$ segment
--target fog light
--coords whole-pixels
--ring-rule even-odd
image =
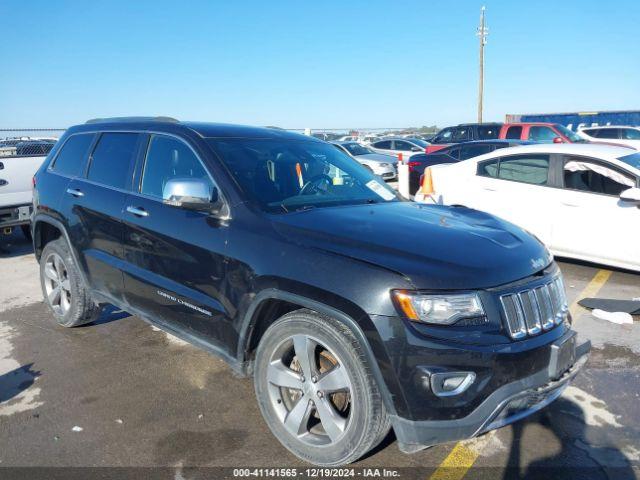
[[[474,372],[444,372],[440,373],[433,373],[431,376],[431,388],[435,395],[442,397],[446,397],[458,395],[466,391],[475,380],[476,376]]]

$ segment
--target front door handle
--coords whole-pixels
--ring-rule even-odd
[[[81,190],[77,189],[68,188],[65,192],[77,198],[79,197],[83,197],[84,195],[84,194]]]
[[[128,206],[126,209],[127,212],[139,217],[145,217],[149,216],[149,212],[148,212],[144,209],[140,207]]]

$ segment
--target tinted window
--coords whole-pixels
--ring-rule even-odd
[[[493,150],[490,145],[468,145],[461,148],[460,159],[465,160],[470,158],[488,153]]]
[[[497,139],[499,135],[500,126],[477,126],[478,139],[482,140],[493,139]]]
[[[597,138],[608,139],[618,139],[619,137],[619,130],[615,128],[605,128],[607,129],[603,129],[597,130]]]
[[[254,202],[267,211],[285,214],[296,210],[317,207],[397,201],[396,193],[381,180],[365,169],[350,157],[325,143],[276,139],[207,139],[250,201]]]
[[[622,138],[630,140],[640,140],[640,130],[632,129],[624,129],[623,132]]]
[[[546,185],[548,176],[549,164],[549,157],[546,155],[524,155],[515,157],[504,157],[499,161],[498,178],[506,180],[514,181],[537,185]]]
[[[451,139],[455,142],[465,141],[470,139],[470,129],[467,127],[460,127],[456,128]]]
[[[451,128],[446,128],[441,131],[432,139],[431,143],[437,144],[448,143],[450,142],[453,134],[453,129]]]
[[[123,189],[127,187],[131,163],[134,155],[139,135],[131,133],[105,133],[100,138],[96,147],[93,152],[87,178],[91,180],[104,185]]]
[[[152,137],[147,153],[143,174],[141,192],[145,194],[159,198],[163,198],[163,188],[169,180],[179,178],[197,178],[206,180],[210,183],[210,179],[203,166],[191,149],[185,143],[173,138],[160,135]]]
[[[381,141],[373,144],[373,147],[376,148],[380,149],[384,149],[388,150],[391,149],[391,141]]]
[[[407,151],[411,151],[412,146],[410,143],[403,141],[395,141],[394,144],[394,150]]]
[[[635,179],[629,175],[601,164],[577,157],[566,159],[564,167],[564,182],[565,188],[569,189],[615,196],[619,196],[622,191],[635,186]]]
[[[496,178],[498,171],[498,164],[499,160],[495,159],[487,162],[479,163],[478,166],[477,175],[488,177]]]
[[[522,134],[522,126],[512,126],[507,129],[506,138],[507,139],[520,139]]]
[[[529,134],[528,139],[533,141],[550,143],[553,142],[554,138],[559,136],[556,132],[549,127],[545,126],[531,126],[529,130]]]
[[[72,176],[78,175],[86,157],[94,137],[94,134],[77,134],[69,137],[64,144],[56,158],[52,168],[55,171],[62,174]]]

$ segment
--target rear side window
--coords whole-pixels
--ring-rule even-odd
[[[495,126],[477,126],[478,139],[482,140],[493,139],[497,139],[499,134],[499,128],[501,127]]]
[[[130,175],[131,164],[136,150],[136,146],[139,138],[139,134],[131,133],[104,133],[100,138],[96,147],[93,152],[87,178],[92,181],[108,186],[123,189],[127,188]]]
[[[493,150],[491,145],[468,145],[462,147],[461,150],[460,159],[464,160],[481,155],[488,153]]]
[[[487,177],[496,178],[498,174],[498,167],[499,159],[489,161],[478,164],[477,175]]]
[[[604,129],[596,130],[596,134],[597,138],[608,139],[618,139],[619,137],[619,129],[613,128],[608,128]]]
[[[164,187],[169,180],[176,179],[196,178],[206,180],[210,183],[208,175],[200,161],[189,147],[181,141],[165,136],[160,135],[152,137],[148,150],[142,180],[141,193],[162,199]]]
[[[537,185],[547,185],[549,165],[549,156],[545,155],[521,155],[523,156],[509,157],[502,158],[499,163],[498,176],[501,179]]]
[[[391,149],[391,141],[381,141],[373,144],[374,149],[375,148],[388,150]]]
[[[74,176],[78,175],[86,157],[93,140],[95,134],[77,134],[69,137],[62,147],[55,160],[52,166],[52,170],[63,175]]]
[[[465,141],[470,139],[470,129],[466,127],[458,127],[453,134],[452,139],[455,142]]]
[[[512,126],[507,129],[506,135],[506,139],[521,139],[522,131],[522,126]]]
[[[394,144],[394,148],[395,150],[404,151],[411,151],[411,149],[412,145],[410,143],[403,141],[395,141]]]

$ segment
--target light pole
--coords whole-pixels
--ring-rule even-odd
[[[485,6],[481,7],[480,24],[477,30],[477,35],[479,38],[479,79],[478,102],[478,123],[482,123],[483,119],[483,101],[484,79],[484,47],[486,44],[486,38],[488,34],[488,27],[485,26]]]

